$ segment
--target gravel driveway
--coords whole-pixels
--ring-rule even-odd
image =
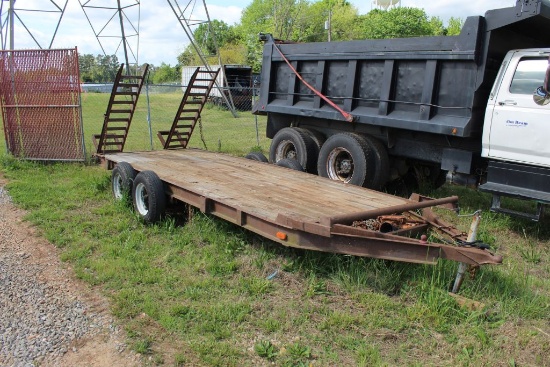
[[[124,334],[113,322],[106,299],[88,285],[76,279],[70,267],[59,260],[59,250],[39,236],[34,228],[22,219],[26,213],[13,205],[7,192],[4,188],[5,180],[0,176],[0,366],[57,366],[62,367],[67,366],[140,366],[141,361],[138,355],[129,351],[124,341]]]

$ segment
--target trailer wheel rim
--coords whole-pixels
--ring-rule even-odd
[[[146,189],[144,184],[140,182],[136,185],[135,192],[135,198],[136,208],[139,213],[141,216],[145,216],[148,214],[149,210],[148,200],[149,196]]]
[[[113,178],[113,192],[115,199],[120,200],[123,196],[123,179],[121,175],[120,174],[116,174]]]
[[[328,156],[327,163],[327,173],[329,178],[333,180],[338,180],[347,183],[350,181],[353,175],[354,164],[353,163],[353,159],[350,152],[344,148],[340,147],[332,150]]]
[[[282,159],[297,159],[297,151],[295,145],[289,140],[284,140],[279,143],[277,147],[275,156],[276,160],[276,162]]]

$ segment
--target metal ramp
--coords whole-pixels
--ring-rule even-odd
[[[220,68],[214,71],[198,67],[193,74],[183,96],[170,130],[163,131],[159,131],[157,135],[162,143],[164,149],[183,149],[187,147],[192,134],[210,92],[220,71]]]
[[[96,149],[96,154],[104,154],[109,153],[122,152],[124,147],[137,102],[149,67],[146,63],[142,75],[123,75],[124,64],[121,64],[115,79],[107,109],[104,117],[104,121],[101,134],[97,134],[93,135],[93,142]]]

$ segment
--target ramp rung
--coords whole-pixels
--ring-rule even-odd
[[[194,117],[184,116],[180,116],[178,119],[178,121],[193,121],[197,119]]]
[[[212,82],[215,80],[213,79],[206,79],[202,78],[198,78],[194,80],[197,81],[203,81]]]
[[[129,119],[127,118],[110,118],[106,121],[111,122],[128,122]]]
[[[112,101],[112,104],[133,104],[133,101],[131,100],[118,100],[116,101]]]
[[[124,138],[125,135],[115,134],[108,134],[104,135],[104,138],[107,139],[115,139]]]
[[[108,127],[107,126],[106,131],[126,131],[127,129],[127,127]]]
[[[133,111],[130,109],[125,109],[119,110],[115,109],[111,109],[110,113],[130,113]]]
[[[176,128],[179,129],[188,129],[193,128],[193,125],[176,125]]]
[[[137,92],[120,92],[118,91],[114,93],[115,95],[126,96],[133,96],[137,95]]]
[[[103,144],[103,146],[122,146],[122,142],[116,142],[108,141],[104,141]]]
[[[181,110],[182,113],[186,112],[191,113],[196,113],[200,112],[200,109],[185,109],[185,108]]]
[[[139,84],[135,83],[121,83],[117,86],[119,87],[126,88],[139,88]]]

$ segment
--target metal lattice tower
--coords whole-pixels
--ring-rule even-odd
[[[31,8],[17,7],[15,0],[0,0],[0,34],[2,50],[15,50],[15,27],[16,23],[21,25],[32,39],[39,49],[47,48],[51,48],[58,30],[62,18],[65,12],[68,0],[57,0],[42,1],[40,7]],[[31,13],[47,13],[59,15],[50,41],[47,47],[43,47],[43,41],[38,39],[37,35],[33,33],[32,29],[27,26],[26,16]],[[40,32],[44,33],[45,29]]]
[[[206,70],[213,71],[202,49],[194,37],[194,31],[200,24],[208,24],[209,30],[212,36],[216,51],[216,55],[219,66],[223,65],[219,51],[218,43],[215,34],[212,29],[210,17],[205,0],[167,0],[189,40],[191,45],[197,53]],[[215,85],[220,91],[225,103],[232,113],[234,117],[237,117],[236,110],[232,98],[231,93],[225,94],[222,87],[216,80]],[[197,15],[205,17],[201,20]],[[226,79],[225,73],[223,73],[223,78]],[[227,80],[224,80],[224,81],[227,86]],[[199,13],[204,10],[204,14]]]
[[[130,74],[131,67],[139,68],[139,60],[138,60],[139,48],[140,0],[78,0],[86,17],[104,54],[107,55],[106,49],[115,49],[109,54],[116,54],[122,48],[124,56],[126,68],[126,73]]]

